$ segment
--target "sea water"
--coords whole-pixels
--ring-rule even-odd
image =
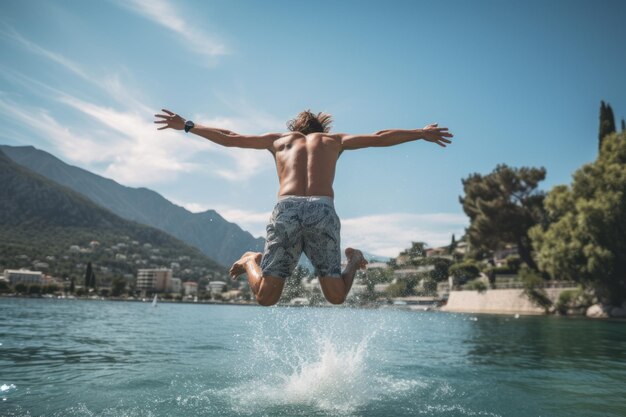
[[[626,416],[626,322],[546,317],[481,316],[382,309],[260,307],[161,303],[154,309],[150,303],[0,298],[0,416],[523,416]]]

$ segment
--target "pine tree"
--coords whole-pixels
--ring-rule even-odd
[[[605,102],[601,101],[600,115],[599,134],[599,149],[601,150],[603,140],[605,136],[616,131],[613,111],[610,104],[605,104]]]

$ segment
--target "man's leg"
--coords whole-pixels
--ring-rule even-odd
[[[365,269],[367,263],[361,251],[353,248],[347,248],[345,252],[348,262],[340,278],[334,277],[320,277],[319,280],[325,298],[332,304],[342,304],[345,300],[352,286],[355,274],[360,269]]]
[[[285,280],[281,278],[272,276],[263,276],[260,265],[262,254],[257,252],[246,252],[239,260],[234,263],[230,270],[230,274],[233,279],[244,273],[247,273],[250,287],[260,305],[265,306],[270,306],[277,303],[281,295]]]

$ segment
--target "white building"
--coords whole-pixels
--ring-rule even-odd
[[[197,282],[188,281],[183,283],[183,286],[185,295],[193,295],[197,294]]]
[[[13,270],[5,269],[4,272],[4,278],[12,284],[20,283],[37,284],[43,283],[42,272],[38,271],[32,271],[23,269],[17,270]]]
[[[170,281],[172,277],[172,273],[171,269],[166,269],[139,269],[136,284],[136,288],[141,291],[165,291],[169,289]]]
[[[220,281],[210,281],[207,287],[211,292],[213,294],[217,293],[221,293],[226,286],[226,282]]]

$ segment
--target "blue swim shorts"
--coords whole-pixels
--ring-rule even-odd
[[[316,275],[322,277],[341,277],[340,236],[340,221],[335,211],[332,198],[324,196],[282,196],[278,201],[272,213],[267,229],[267,236],[261,266],[264,275],[285,278],[290,276],[297,264],[303,251],[316,269]]]

